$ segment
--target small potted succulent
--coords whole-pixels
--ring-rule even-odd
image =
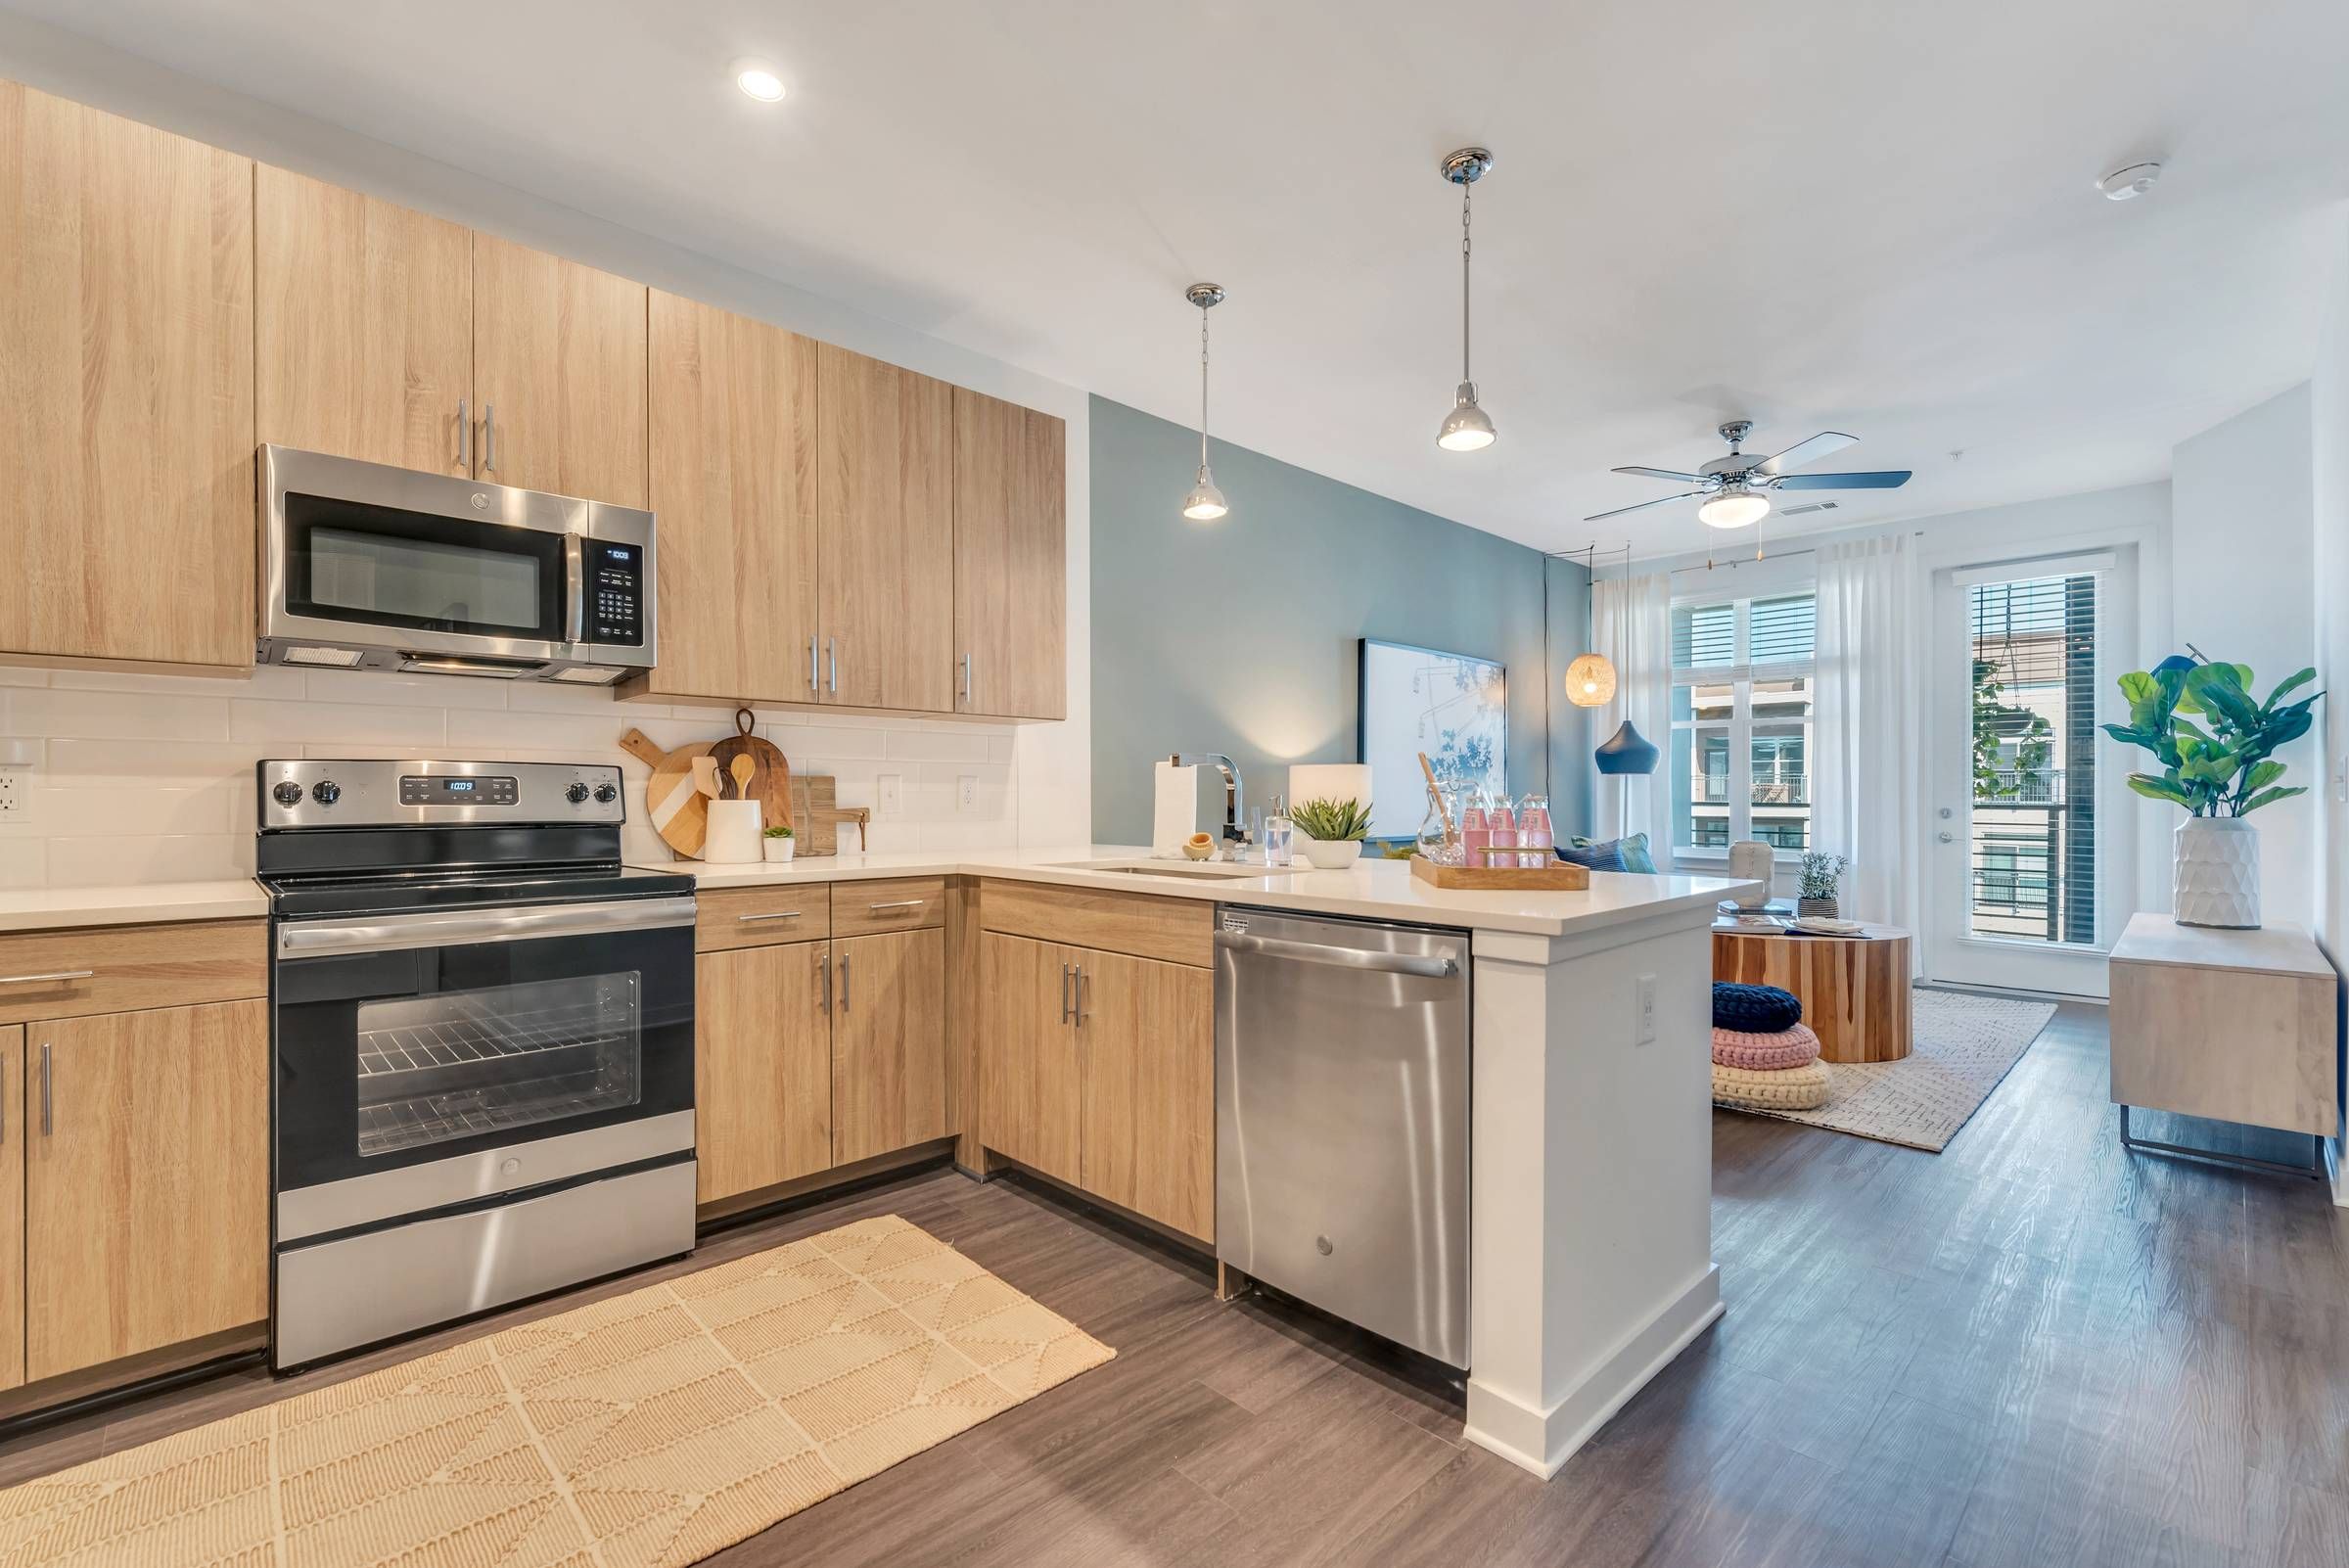
[[[793,828],[788,825],[774,825],[764,829],[762,835],[763,859],[768,863],[788,863],[794,858],[796,841]]]
[[[1846,856],[1828,852],[1813,850],[1802,854],[1798,910],[1799,917],[1839,918],[1839,882],[1849,863]]]
[[[1321,799],[1300,804],[1290,814],[1306,857],[1317,869],[1342,869],[1355,863],[1369,833],[1371,817],[1367,804],[1349,799],[1344,801]]]

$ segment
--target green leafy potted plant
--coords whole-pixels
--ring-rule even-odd
[[[2303,669],[2279,683],[2262,702],[2251,697],[2253,670],[2246,665],[2209,661],[2188,644],[2189,657],[2174,655],[2150,670],[2123,673],[2118,682],[2131,707],[2130,723],[2103,725],[2109,736],[2152,753],[2162,771],[2131,773],[2127,783],[2140,795],[2184,806],[2190,814],[2175,831],[2174,918],[2181,924],[2246,929],[2260,926],[2258,835],[2248,813],[2307,790],[2278,785],[2287,768],[2271,754],[2309,732],[2320,692],[2287,704],[2285,697],[2315,678],[2314,669]]]
[[[1834,919],[1839,917],[1839,879],[1850,863],[1843,854],[1812,849],[1804,853],[1801,860],[1798,916]]]
[[[776,825],[764,828],[761,836],[764,860],[769,863],[788,863],[794,858],[796,843],[793,827],[786,825]]]
[[[1359,856],[1363,840],[1368,836],[1371,818],[1368,804],[1351,800],[1341,801],[1324,799],[1310,801],[1296,807],[1291,815],[1307,859],[1317,869],[1341,869],[1353,864]]]

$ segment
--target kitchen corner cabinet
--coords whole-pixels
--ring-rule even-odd
[[[948,1135],[945,1079],[944,930],[936,928],[835,940],[837,985],[832,1031],[832,1164],[844,1165]]]
[[[644,508],[649,506],[647,389],[647,290],[645,286],[478,231],[473,236],[475,473],[494,483]]]
[[[474,363],[473,233],[460,225],[268,165],[259,165],[254,176],[256,423],[260,441],[429,472],[471,477]]]
[[[270,1069],[266,1002],[254,999],[45,1021],[23,1028],[25,1377],[37,1381],[257,1322],[268,1316]]]
[[[831,1164],[831,943],[807,942],[702,953],[696,960],[696,1084],[697,1201],[708,1204],[819,1172]]]
[[[1213,972],[1200,968],[990,932],[982,936],[983,1016],[981,1101],[983,1142],[996,1151],[1112,1203],[1204,1241],[1215,1236]]]
[[[254,649],[254,496],[253,165],[248,160],[18,85],[0,81],[0,491],[9,497],[10,570],[0,576],[0,653],[248,669]]]
[[[944,383],[828,345],[818,345],[817,411],[818,576],[823,648],[821,702],[853,707],[946,714],[954,709],[954,571],[952,389]]]
[[[649,300],[651,507],[659,518],[658,664],[630,688],[633,693],[727,700],[820,701],[814,641],[818,635],[815,446],[817,347],[814,342],[776,327],[655,290]]]
[[[958,388],[953,392],[954,454],[954,544],[955,711],[965,715],[1058,719],[1066,715],[1065,422],[1055,417]]]

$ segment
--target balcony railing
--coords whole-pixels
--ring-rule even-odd
[[[1990,806],[2034,805],[2064,805],[2064,770],[2055,768],[1998,770],[1976,781],[1976,804]]]
[[[1807,772],[1782,768],[1773,773],[1758,773],[1753,781],[1751,804],[1758,806],[1808,806],[1809,800]],[[1727,773],[1708,771],[1697,776],[1694,805],[1726,805],[1731,797]]]

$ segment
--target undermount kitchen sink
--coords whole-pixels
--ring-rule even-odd
[[[1164,861],[1137,862],[1122,861],[1060,862],[1053,868],[1199,880],[1241,880],[1288,874],[1289,868]]]

